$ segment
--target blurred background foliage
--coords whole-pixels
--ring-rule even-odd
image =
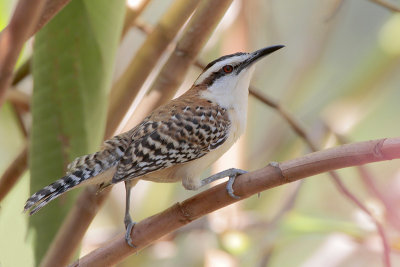
[[[305,127],[311,139],[324,148],[347,142],[398,136],[400,131],[397,115],[400,111],[400,14],[372,1],[321,1],[235,0],[197,59],[204,64],[222,55],[239,51],[250,51],[269,45],[282,44],[287,47],[258,63],[252,84],[257,91],[278,101]],[[134,25],[126,28],[122,37],[124,7],[134,9],[139,1],[118,2],[74,0],[62,11],[25,46],[16,68],[33,56],[32,73],[12,88],[33,101],[32,110],[19,110],[12,97],[0,108],[0,172],[4,171],[28,142],[35,142],[35,133],[39,142],[31,144],[31,171],[27,171],[0,204],[0,266],[35,266],[40,261],[61,221],[74,201],[73,193],[69,193],[51,208],[47,207],[33,217],[38,229],[28,223],[28,216],[21,213],[25,201],[31,192],[58,178],[66,164],[76,156],[96,150],[104,133],[108,95],[111,87],[121,76],[146,38],[145,28],[151,29],[174,1],[150,0]],[[368,266],[382,266],[382,245],[374,224],[371,219],[340,193],[327,175],[323,174],[267,191],[202,218],[165,237],[150,247],[128,258],[117,266]],[[296,135],[277,111],[250,96],[247,132],[236,145],[203,176],[230,167],[254,170],[263,167],[270,161],[284,161],[310,152],[302,139]],[[393,266],[400,265],[400,240],[397,208],[400,201],[400,168],[395,160],[365,166],[371,180],[360,179],[360,169],[351,168],[338,171],[348,189],[364,203],[384,227],[390,247]],[[86,254],[123,231],[124,185],[116,185],[83,239],[80,255]],[[133,218],[139,221],[193,195],[179,184],[161,184],[141,182],[132,191]],[[150,85],[165,60],[164,56],[145,83],[117,132],[125,128],[130,116]],[[16,4],[16,0],[0,0],[0,28],[5,27]],[[177,95],[189,88],[201,70],[192,66]],[[65,151],[60,138],[65,133],[69,139],[69,150]],[[20,118],[30,134],[31,140],[22,132]],[[49,155],[47,148],[60,152]],[[400,1],[389,1],[394,5],[400,6]],[[165,54],[172,53],[170,46]],[[46,240],[39,239],[48,234]]]

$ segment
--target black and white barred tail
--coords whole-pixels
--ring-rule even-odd
[[[47,204],[69,190],[83,184],[101,184],[112,180],[114,167],[118,164],[119,160],[123,154],[124,149],[128,144],[121,141],[122,136],[117,136],[112,139],[105,142],[105,146],[104,150],[77,158],[68,167],[68,171],[65,176],[35,193],[27,200],[24,209],[24,211],[30,210],[30,215],[35,213]],[[109,173],[106,171],[112,171]]]
[[[35,213],[47,204],[62,194],[82,183],[84,181],[92,177],[89,170],[85,169],[86,170],[78,170],[68,174],[55,182],[45,187],[34,194],[28,199],[24,207],[24,211],[30,210],[30,215]]]

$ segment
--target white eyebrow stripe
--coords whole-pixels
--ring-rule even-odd
[[[242,55],[234,56],[221,61],[217,62],[198,77],[194,84],[197,85],[202,83],[208,77],[214,72],[215,72],[219,71],[222,67],[228,64],[235,64],[239,62],[241,62],[249,57],[249,55],[248,54],[244,54]]]

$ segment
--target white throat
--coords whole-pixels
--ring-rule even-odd
[[[233,124],[232,126],[238,129],[233,129],[237,135],[241,135],[244,131],[246,126],[249,88],[250,82],[255,68],[256,67],[252,66],[250,68],[242,71],[238,76],[234,77],[225,77],[221,78],[216,81],[206,90],[202,93],[202,97],[203,97],[216,103],[220,106],[230,111],[231,120]]]

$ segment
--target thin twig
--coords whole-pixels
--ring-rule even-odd
[[[373,176],[366,166],[357,166],[356,168],[360,176],[361,180],[364,184],[369,192],[373,195],[383,204],[386,210],[389,215],[389,220],[396,229],[400,230],[400,220],[399,213],[396,207],[390,203],[390,201],[379,189],[376,183],[375,184],[376,177]],[[350,142],[346,137],[336,132],[330,127],[326,124],[324,124],[325,128],[331,132],[336,138],[339,144],[345,144]]]
[[[135,27],[142,32],[147,35],[151,34],[151,33],[154,29],[154,27],[143,20],[139,18],[138,17],[135,21]]]
[[[0,203],[16,183],[19,179],[19,178],[27,168],[28,162],[28,150],[26,144],[25,146],[12,163],[6,170],[1,177],[0,182]]]
[[[350,200],[355,204],[368,215],[370,216],[377,228],[378,233],[381,238],[383,249],[383,259],[385,266],[389,267],[391,266],[390,259],[390,248],[388,244],[388,241],[382,226],[380,223],[366,207],[352,192],[346,188],[346,187],[341,181],[340,177],[335,171],[330,171],[329,174],[339,191]],[[249,89],[251,95],[252,95],[278,112],[288,123],[292,128],[303,140],[309,147],[314,152],[319,150],[318,146],[308,136],[306,131],[289,112],[285,110],[285,108],[274,101],[265,96],[261,95],[258,91],[253,88]]]
[[[265,227],[264,229],[271,229],[275,228],[288,211],[292,209],[294,207],[296,200],[298,196],[303,183],[303,180],[300,181],[294,185],[293,191],[289,194],[283,202],[284,202],[277,213],[274,216],[268,223]]]
[[[19,127],[23,136],[24,136],[27,140],[29,136],[28,129],[29,127],[25,124],[28,124],[24,121],[23,116],[27,111],[22,109],[21,107],[12,103],[15,112],[16,118],[16,123]]]
[[[13,79],[11,85],[14,86],[16,85],[30,74],[31,70],[31,63],[32,59],[30,56],[22,65],[18,67],[13,76]]]
[[[394,12],[400,12],[400,8],[391,3],[388,2],[383,0],[368,0],[387,9]]]
[[[30,110],[30,102],[31,98],[30,95],[27,94],[14,88],[13,90],[7,90],[6,94],[5,99],[9,101],[16,106],[22,111],[27,112]]]
[[[336,169],[392,159],[400,158],[400,138],[388,138],[345,145],[305,155],[299,158],[280,163],[279,166],[268,166],[259,170],[239,176],[234,183],[234,190],[236,195],[240,196],[242,200],[262,191],[307,177]],[[75,262],[70,266],[103,266],[114,265],[130,255],[139,251],[165,235],[209,213],[238,201],[227,194],[225,182],[202,192],[192,197],[138,223],[134,226],[131,236],[136,247],[133,248],[126,244],[123,234]]]
[[[371,218],[377,228],[378,233],[381,238],[381,240],[383,248],[383,258],[384,266],[390,267],[391,266],[390,255],[390,246],[389,246],[387,238],[383,228],[381,224],[366,207],[366,206],[359,201],[352,192],[350,192],[342,182],[340,178],[336,172],[330,171],[329,173],[333,178],[333,180],[338,190],[354,203]]]
[[[150,2],[150,0],[143,0],[138,3],[138,5],[132,6],[129,5],[129,2],[127,2],[126,9],[125,19],[121,35],[121,39],[123,39],[130,28],[131,28],[137,24],[136,21],[139,15],[140,15]]]

